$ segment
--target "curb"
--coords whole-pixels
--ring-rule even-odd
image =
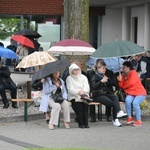
[[[12,117],[8,117],[0,118],[0,123],[4,123],[17,122],[23,122],[24,120],[24,116],[14,116]],[[40,119],[44,119],[45,117],[43,113],[41,114],[34,114],[28,115],[28,121]],[[150,116],[142,116],[142,120],[145,121],[149,120],[150,122]],[[75,113],[71,113],[70,116],[72,120],[75,118]],[[102,119],[105,119],[106,117],[104,113],[102,116]],[[122,117],[124,118],[120,118],[120,120],[126,120],[126,117]],[[61,112],[61,114],[61,119],[63,116]],[[89,118],[90,120],[90,115]]]

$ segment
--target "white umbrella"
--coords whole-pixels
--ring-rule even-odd
[[[94,53],[95,51],[95,49],[88,43],[84,41],[76,39],[67,39],[63,40],[57,43],[48,50],[50,52],[55,54],[70,55],[90,55]]]

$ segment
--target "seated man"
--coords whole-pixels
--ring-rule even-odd
[[[0,94],[2,98],[2,100],[4,104],[3,108],[6,108],[6,110],[9,106],[9,104],[5,91],[7,89],[11,91],[11,98],[16,99],[17,93],[17,87],[10,77],[10,72],[8,68],[9,67],[3,66],[2,65],[0,61]],[[17,102],[12,102],[12,107],[14,108],[18,108],[17,106]]]

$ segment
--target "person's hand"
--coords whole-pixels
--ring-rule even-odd
[[[108,77],[106,76],[104,76],[101,81],[102,82],[104,83],[108,81]]]
[[[84,93],[83,89],[82,91],[81,89],[78,93],[78,95],[83,95]]]
[[[59,87],[60,85],[58,81],[56,82],[55,83],[56,87]]]
[[[122,76],[121,73],[117,76],[117,80],[120,81],[122,80]]]
[[[41,83],[44,83],[45,81],[44,77],[42,80],[41,78]]]

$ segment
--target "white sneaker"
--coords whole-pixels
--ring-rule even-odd
[[[122,126],[122,125],[119,121],[118,119],[115,119],[114,123],[113,121],[113,126],[118,127]]]
[[[117,118],[120,118],[128,115],[126,113],[125,114],[122,110],[117,113]]]

